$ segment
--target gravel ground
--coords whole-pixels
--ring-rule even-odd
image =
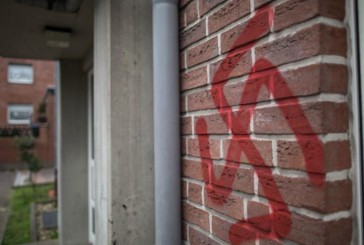
[[[42,218],[42,214],[43,212],[56,211],[57,209],[55,200],[54,202],[40,203],[36,204],[36,220],[37,234],[37,238],[40,242],[41,241],[49,240],[57,238],[57,229],[46,229],[43,227]]]

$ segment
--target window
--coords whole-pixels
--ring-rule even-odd
[[[24,64],[9,64],[8,67],[8,80],[10,83],[27,84],[32,84],[33,82],[33,69],[32,65]]]
[[[10,124],[14,124],[18,125],[23,124],[30,124],[31,120],[32,112],[33,114],[33,109],[32,105],[28,104],[11,104],[13,105],[8,105],[8,123]]]

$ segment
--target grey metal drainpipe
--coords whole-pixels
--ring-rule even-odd
[[[155,171],[155,213],[156,245],[174,245],[181,244],[181,219],[180,154],[179,103],[179,57],[178,34],[178,0],[153,0],[153,58],[154,108],[154,127]]]

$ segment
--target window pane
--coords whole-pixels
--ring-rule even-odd
[[[8,106],[8,123],[11,124],[30,124],[31,120],[31,116],[33,112],[33,108],[32,105],[17,104],[13,104]]]
[[[31,84],[33,81],[33,68],[31,65],[19,64],[9,64],[8,69],[8,81],[12,83]]]

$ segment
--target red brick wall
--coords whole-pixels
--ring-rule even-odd
[[[348,140],[349,112],[346,96],[348,92],[347,43],[347,30],[343,22],[345,15],[345,0],[283,0],[277,1],[255,0],[180,0],[180,42],[182,155],[183,239],[190,244],[257,244],[281,244],[291,241],[301,244],[350,244],[352,229],[352,183],[349,177],[351,162],[350,144]]]
[[[33,104],[33,121],[37,121],[38,115],[38,109],[39,103],[41,103],[48,86],[54,86],[54,62],[48,61],[43,61],[24,59],[13,59],[0,57],[0,127],[13,126],[8,124],[7,117],[7,108],[8,104]],[[41,125],[39,138],[37,138],[36,143],[35,152],[40,159],[47,165],[52,165],[54,161],[54,96],[48,96],[47,105],[47,111],[48,123]],[[21,166],[13,138],[5,137],[0,137],[0,168],[8,168]],[[31,64],[33,67],[33,84],[16,84],[8,82],[8,63],[23,64]]]

